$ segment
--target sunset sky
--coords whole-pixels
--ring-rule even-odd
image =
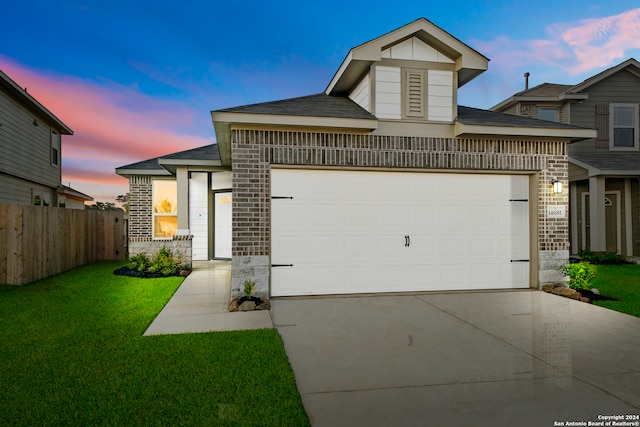
[[[488,71],[460,89],[459,104],[486,109],[524,88],[524,71],[531,72],[530,86],[546,82],[576,84],[590,76],[631,57],[640,58],[640,8],[637,0],[595,1],[587,0],[539,1],[389,1],[352,2],[328,0],[320,2],[244,1],[125,1],[24,0],[4,2],[0,30],[0,68],[75,131],[73,136],[63,136],[63,182],[105,203],[128,191],[127,180],[115,174],[115,167],[216,142],[209,111],[222,108],[318,93],[325,89],[349,49],[423,16],[492,60]]]

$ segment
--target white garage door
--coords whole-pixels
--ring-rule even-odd
[[[271,174],[272,196],[272,261],[271,292],[274,296],[409,291],[527,288],[529,275],[529,236],[528,177],[507,175],[273,169]]]

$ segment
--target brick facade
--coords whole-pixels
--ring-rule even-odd
[[[186,264],[190,266],[192,262],[192,251],[191,240],[192,236],[175,236],[169,239],[153,239],[152,176],[131,176],[129,180],[130,202],[129,225],[129,236],[128,251],[130,256],[140,253],[145,253],[148,257],[153,257],[159,249],[165,246],[171,250],[174,255],[183,258]]]
[[[238,294],[244,280],[256,277],[260,271],[258,293],[268,293],[268,277],[270,254],[270,165],[284,165],[376,169],[384,170],[465,171],[472,172],[477,171],[529,173],[537,178],[537,201],[537,219],[537,238],[538,254],[532,254],[532,259],[539,259],[538,267],[540,284],[562,280],[556,268],[567,261],[569,253],[568,224],[568,185],[567,141],[560,139],[515,139],[400,137],[357,134],[254,130],[234,130],[232,137],[233,203],[233,265],[232,294]],[[547,207],[554,205],[565,206],[565,218],[547,218]],[[565,192],[554,195],[550,183],[553,176],[563,181]]]

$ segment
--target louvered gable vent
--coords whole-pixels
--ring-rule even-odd
[[[425,86],[425,76],[423,71],[414,71],[408,70],[406,73],[406,117],[425,117],[425,96],[424,92]]]

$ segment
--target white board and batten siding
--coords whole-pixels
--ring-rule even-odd
[[[208,260],[208,190],[208,173],[204,172],[202,173],[192,172],[189,181],[189,233],[193,236],[192,245],[192,258],[194,261],[203,260]]]
[[[447,63],[453,63],[455,62],[442,53],[415,37],[412,38],[392,46],[382,51],[381,56],[382,58],[393,59],[398,59]]]
[[[427,102],[428,120],[435,121],[445,121],[449,122],[453,120],[454,108],[453,101],[454,83],[453,72],[449,71],[432,70],[428,70],[427,77],[428,86],[427,93]]]
[[[527,288],[529,284],[529,203],[511,200],[529,198],[528,176],[505,175],[272,169],[272,194],[287,195],[293,199],[272,199],[272,263],[279,266],[272,267],[271,292],[272,296],[448,290]]]
[[[402,119],[401,96],[401,68],[397,67],[383,66],[375,66],[375,89],[376,93],[375,100],[375,114],[378,118],[385,119]]]

